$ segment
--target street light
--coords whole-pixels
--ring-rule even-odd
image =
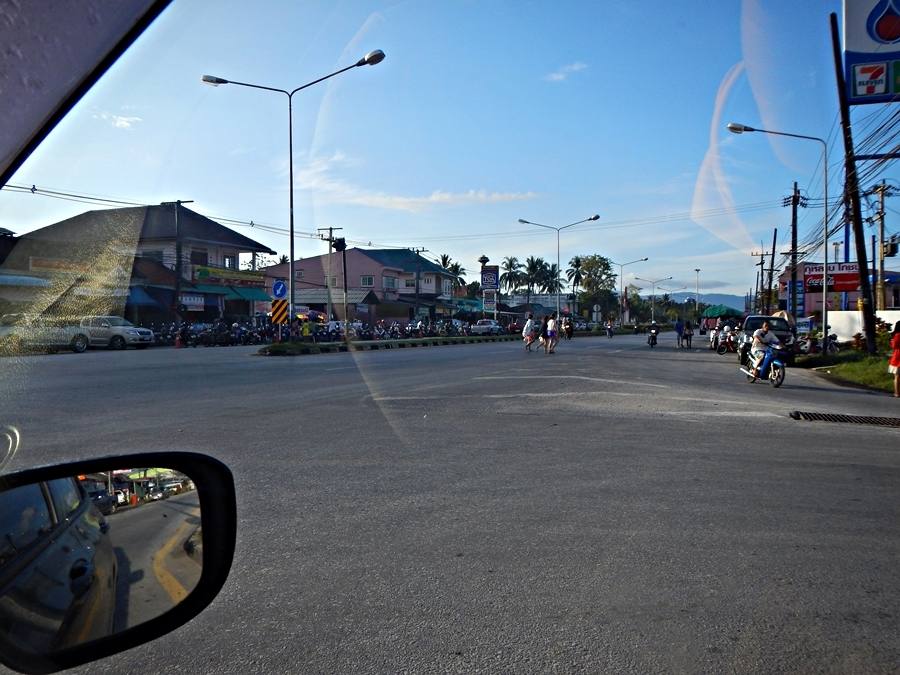
[[[699,326],[700,311],[699,310],[699,296],[700,280],[700,276],[701,268],[695,268],[696,276],[696,287],[695,302],[696,320]]]
[[[595,221],[599,219],[599,215],[595,214],[585,219],[560,227],[549,226],[519,218],[518,222],[522,224],[529,224],[541,227],[547,229],[556,230],[557,234],[557,278],[555,281],[557,292],[556,291],[557,301],[557,317],[561,319],[560,308],[560,288],[561,284],[559,280],[559,276],[561,272],[560,267],[560,231],[588,221]]]
[[[827,311],[828,261],[828,224],[829,216],[828,193],[828,149],[827,142],[823,139],[818,137],[752,128],[746,125],[731,122],[727,124],[728,130],[736,134],[747,132],[757,132],[815,141],[821,143],[823,152],[824,203],[823,233],[824,253],[823,271],[822,310],[823,346],[827,337]],[[796,313],[796,308],[792,309]]]
[[[384,60],[386,54],[381,50],[375,50],[368,53],[352,65],[341,69],[289,91],[281,89],[231,80],[209,75],[203,75],[201,81],[212,86],[230,84],[286,94],[288,101],[289,150],[289,241],[289,271],[290,277],[288,289],[289,293],[288,301],[290,310],[290,321],[294,320],[294,289],[295,283],[294,260],[294,195],[292,137],[292,98],[295,93],[330,78],[354,68],[366,65],[375,65]]]
[[[620,282],[619,309],[619,322],[620,326],[623,325],[623,317],[624,319],[623,306],[624,291],[623,280],[623,269],[624,267],[632,264],[649,260],[648,256],[643,258],[625,263],[616,263],[610,260],[610,264],[619,266],[620,270],[619,278]]]
[[[651,324],[655,319],[655,315],[654,311],[655,307],[655,294],[656,284],[663,282],[664,281],[671,280],[674,278],[671,276],[657,280],[650,280],[635,276],[634,278],[651,284],[652,289],[651,294]]]

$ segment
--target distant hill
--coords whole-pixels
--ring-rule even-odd
[[[714,305],[723,304],[729,307],[739,310],[743,310],[745,301],[743,296],[736,295],[712,293],[706,294],[701,293],[701,303],[705,305]],[[694,293],[682,292],[677,292],[669,295],[677,302],[682,303],[688,299],[694,300]]]

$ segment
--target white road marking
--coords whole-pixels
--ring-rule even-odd
[[[574,379],[587,381],[608,383],[642,387],[663,388],[669,388],[668,385],[645,383],[630,381],[574,375],[518,375],[514,376],[480,376],[472,379],[479,380],[525,379],[550,379],[554,380],[565,379]]]

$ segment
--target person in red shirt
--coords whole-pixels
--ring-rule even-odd
[[[900,398],[900,320],[895,325],[891,336],[890,345],[892,352],[890,358],[888,371],[894,376],[894,398]]]

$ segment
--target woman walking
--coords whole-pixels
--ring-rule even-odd
[[[897,321],[895,325],[891,336],[890,347],[892,351],[889,362],[888,372],[893,375],[894,381],[894,398],[900,398],[900,321]]]
[[[539,331],[539,340],[540,344],[544,347],[546,354],[548,347],[548,317],[546,316],[542,316]]]
[[[551,313],[550,318],[547,323],[547,341],[545,347],[549,348],[548,353],[552,354],[555,353],[555,349],[558,341],[558,329],[556,315],[555,313]]]
[[[687,320],[684,325],[682,342],[682,346],[687,348],[689,351],[691,348],[691,343],[693,334],[693,330],[691,321]]]

